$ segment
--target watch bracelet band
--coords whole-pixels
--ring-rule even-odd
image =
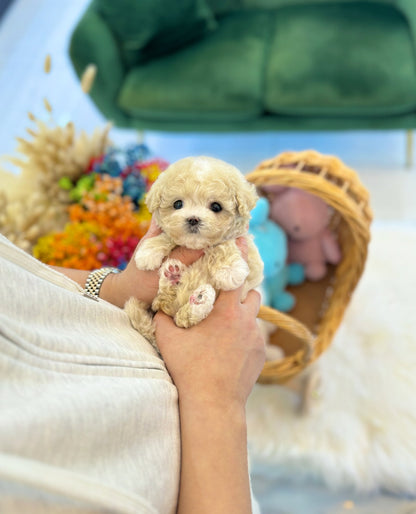
[[[105,267],[92,271],[88,276],[85,284],[84,291],[84,296],[94,299],[98,301],[99,295],[100,290],[105,278],[112,273],[118,273],[121,271],[117,268],[111,267]]]

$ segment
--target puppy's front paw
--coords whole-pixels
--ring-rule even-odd
[[[171,286],[175,286],[179,284],[183,273],[186,267],[182,262],[176,259],[167,259],[160,269],[160,283],[165,284]]]
[[[249,273],[249,269],[248,264],[243,260],[241,259],[229,266],[223,267],[217,270],[214,276],[215,285],[218,289],[227,290],[231,290],[235,289],[239,287],[243,284]]]
[[[154,270],[158,268],[161,264],[164,257],[164,253],[160,251],[159,252],[153,249],[148,249],[144,247],[137,250],[135,257],[135,263],[139,270]]]

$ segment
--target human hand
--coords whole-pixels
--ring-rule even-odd
[[[138,269],[135,263],[134,256],[144,240],[157,236],[162,232],[153,219],[152,220],[148,232],[143,236],[138,245],[133,256],[130,260],[125,270],[118,274],[110,274],[103,283],[100,293],[100,297],[122,308],[130,297],[134,297],[150,306],[158,290],[159,279],[158,270],[150,271],[142,270]],[[178,259],[186,265],[190,265],[203,255],[203,250],[193,250],[182,247],[176,247],[168,257]]]
[[[265,361],[265,347],[256,319],[260,304],[260,294],[251,290],[242,303],[241,298],[243,287],[220,293],[209,316],[195,326],[186,329],[177,327],[170,317],[160,311],[155,315],[156,339],[160,351],[179,393],[179,405],[181,444],[181,476],[177,512],[183,514],[196,512],[205,513],[235,512],[244,513],[252,512],[247,457],[247,435],[245,413],[245,404]],[[244,259],[247,260],[248,249],[246,240],[241,238],[236,241]]]
[[[197,325],[186,329],[177,327],[171,318],[161,312],[157,313],[154,319],[156,324],[156,342],[179,393],[180,402],[199,406],[203,404],[208,408],[217,407],[228,410],[232,405],[242,409],[265,363],[265,350],[263,338],[256,320],[260,304],[260,295],[255,291],[250,291],[245,300],[241,302],[242,287],[234,290],[220,293],[209,316]]]

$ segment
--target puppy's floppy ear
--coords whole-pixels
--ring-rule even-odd
[[[164,180],[162,178],[163,172],[157,179],[152,186],[149,192],[147,193],[145,201],[146,204],[150,213],[153,213],[160,205],[162,197],[163,185]]]
[[[235,198],[236,198],[237,211],[241,216],[245,218],[249,218],[251,210],[255,207],[258,197],[255,186],[247,181],[244,181],[242,187],[238,188]]]

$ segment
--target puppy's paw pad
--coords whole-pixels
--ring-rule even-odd
[[[160,271],[161,276],[166,280],[172,285],[179,285],[184,270],[186,266],[181,262],[177,260],[173,259],[168,259],[162,267]]]
[[[206,309],[208,313],[211,310],[215,300],[215,290],[210,284],[206,284],[199,287],[194,291],[190,297],[189,302],[193,311],[198,312],[205,312]]]
[[[210,284],[206,284],[195,289],[188,299],[190,300],[179,309],[174,318],[175,323],[180,327],[187,328],[195,325],[205,319],[211,311],[213,307],[216,295],[214,288]]]

